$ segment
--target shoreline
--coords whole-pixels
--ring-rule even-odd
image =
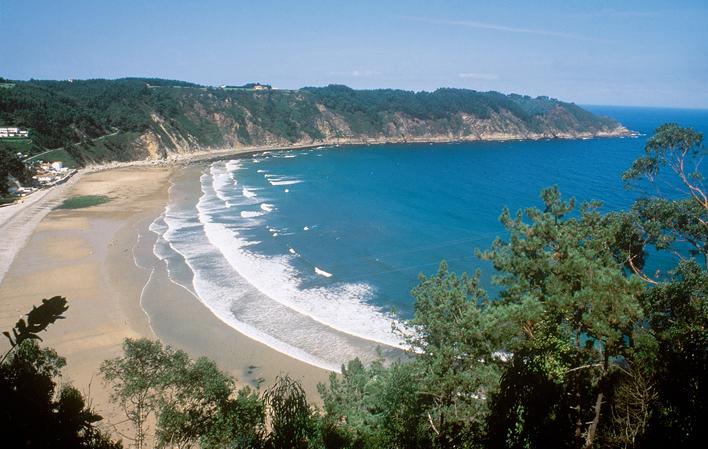
[[[320,147],[329,148],[347,146],[394,145],[482,143],[521,141],[570,140],[604,139],[619,138],[631,138],[638,137],[641,133],[623,128],[609,132],[564,134],[553,136],[540,134],[524,136],[501,134],[482,136],[453,137],[447,136],[434,137],[426,136],[407,138],[352,138],[343,138],[330,141],[297,142],[290,144],[281,144],[259,145],[225,148],[211,148],[185,153],[174,153],[165,158],[123,162],[111,162],[104,164],[98,164],[97,167],[114,164],[149,164],[153,163],[182,164],[188,165],[194,163],[214,161],[233,156],[249,155],[267,151],[281,151],[310,149]]]
[[[145,280],[135,265],[129,249],[134,244],[135,230],[141,223],[160,211],[164,203],[163,187],[172,170],[165,168],[126,168],[104,173],[83,173],[60,193],[66,196],[89,194],[107,194],[112,200],[101,205],[80,209],[48,210],[15,257],[0,285],[0,327],[4,330],[13,326],[16,320],[45,298],[60,295],[68,298],[69,310],[63,315],[67,318],[54,324],[42,334],[43,346],[51,347],[68,361],[63,371],[62,382],[70,382],[81,391],[88,392],[95,409],[110,423],[116,424],[124,420],[116,407],[109,403],[109,395],[98,375],[98,368],[104,360],[120,355],[124,338],[155,337],[149,327],[144,313],[136,302]],[[122,433],[128,429],[118,428]]]
[[[171,178],[179,170],[172,166],[157,165],[110,168],[82,173],[60,191],[51,190],[33,202],[47,209],[15,256],[0,284],[0,330],[10,329],[18,319],[44,298],[60,295],[67,297],[69,304],[65,317],[42,333],[43,345],[54,349],[68,361],[63,373],[63,382],[71,382],[81,391],[88,392],[97,412],[112,426],[124,421],[122,414],[109,400],[109,393],[98,376],[98,369],[102,361],[121,355],[124,338],[157,338],[165,344],[185,351],[194,359],[205,356],[215,361],[220,369],[236,377],[238,385],[269,387],[277,376],[287,373],[301,382],[311,401],[316,403],[320,399],[315,389],[318,383],[327,381],[330,372],[290,357],[249,338],[222,322],[199,300],[169,279],[163,265],[152,253],[152,240],[138,237],[152,232],[146,228],[164,211]],[[68,196],[87,194],[105,194],[112,198],[107,203],[82,209],[50,209],[51,202],[44,199],[50,192],[57,202]],[[140,266],[135,253],[140,251],[154,259],[152,265]],[[26,208],[25,215],[34,210]],[[118,431],[129,431],[119,426]]]
[[[120,162],[115,161],[98,164],[91,164],[79,169],[67,182],[34,192],[19,202],[0,208],[0,231],[7,235],[7,229],[22,229],[18,239],[13,239],[13,245],[0,246],[0,283],[15,257],[25,244],[34,228],[48,212],[58,203],[49,200],[61,195],[84,175],[127,167],[171,167],[210,162],[232,157],[241,157],[268,151],[283,151],[309,149],[320,147],[327,149],[345,146],[437,144],[447,144],[485,142],[562,140],[606,138],[616,138],[637,137],[639,133],[624,128],[620,131],[605,133],[590,133],[562,136],[512,137],[487,138],[473,137],[465,139],[444,137],[437,139],[426,138],[414,139],[376,139],[366,140],[346,139],[341,142],[317,142],[297,143],[290,145],[266,145],[200,150],[187,153],[177,153],[161,159],[146,159]],[[28,215],[35,218],[30,226],[19,226],[13,223],[30,205],[37,205],[39,210]],[[18,231],[8,232],[17,236]]]
[[[204,176],[210,176],[209,165],[198,164],[184,169],[174,176],[170,192],[169,218],[160,217],[155,221],[158,246],[155,253],[168,264],[168,272],[171,280],[197,299],[227,326],[289,357],[324,370],[340,372],[342,363],[358,357],[366,363],[378,359],[380,353],[396,357],[400,351],[399,346],[378,339],[376,334],[363,334],[316,314],[294,301],[288,301],[269,290],[268,282],[287,283],[285,278],[275,282],[276,276],[266,266],[262,266],[255,272],[243,271],[244,267],[252,266],[254,261],[248,257],[240,260],[230,249],[239,246],[238,240],[223,239],[223,235],[206,224],[220,221],[209,217],[212,212],[196,205],[209,195],[202,185]],[[339,348],[336,355],[314,342],[327,342],[329,346]],[[255,273],[270,273],[265,284]],[[390,329],[391,323],[386,320],[385,329]],[[210,260],[206,265],[199,260]],[[183,237],[172,238],[168,234]],[[216,278],[212,273],[220,273]]]
[[[210,148],[181,153],[174,153],[165,158],[124,161],[113,161],[95,164],[90,164],[76,170],[75,174],[62,184],[39,190],[23,198],[23,201],[0,207],[0,226],[5,225],[13,216],[2,211],[24,204],[25,198],[30,198],[41,193],[45,194],[72,181],[83,174],[99,172],[118,168],[150,166],[180,166],[198,163],[214,161],[233,156],[245,156],[268,151],[283,151],[309,149],[320,147],[324,149],[345,146],[396,145],[477,143],[523,141],[568,140],[577,140],[638,137],[641,133],[624,128],[618,131],[595,133],[584,133],[553,136],[540,135],[528,136],[501,135],[488,137],[471,136],[467,138],[451,137],[446,136],[438,138],[423,137],[410,139],[402,138],[345,139],[334,141],[321,141],[301,143],[294,143],[289,145],[277,144],[248,146],[225,148]]]
[[[266,151],[285,151],[320,147],[336,148],[337,144],[317,142],[299,145],[243,147],[178,154],[165,159],[107,163],[88,166],[79,170],[67,183],[34,193],[39,196],[21,204],[6,218],[0,214],[0,229],[20,228],[23,234],[12,232],[4,235],[13,235],[10,251],[3,251],[6,266],[4,270],[0,259],[0,325],[3,330],[12,326],[19,317],[43,298],[59,294],[67,296],[70,302],[70,315],[78,309],[89,319],[99,317],[104,321],[94,324],[90,338],[65,329],[70,319],[56,324],[47,333],[46,343],[68,359],[67,375],[81,389],[89,388],[101,361],[118,355],[123,337],[159,337],[165,343],[185,350],[192,356],[207,355],[244,384],[256,385],[260,377],[271,379],[287,370],[305,382],[305,388],[311,399],[317,401],[316,384],[327,379],[329,372],[290,357],[245,336],[220,320],[199,300],[164,276],[158,279],[159,286],[183,304],[183,309],[192,311],[188,314],[165,313],[170,307],[169,298],[161,297],[161,313],[172,318],[161,320],[168,325],[182,319],[189,323],[195,313],[208,332],[188,332],[181,335],[162,323],[153,329],[154,321],[140,303],[153,273],[136,266],[132,249],[140,232],[162,213],[167,202],[167,191],[172,176],[181,167],[233,157],[244,157]],[[122,192],[122,197],[114,198],[106,204],[84,209],[56,211],[53,207],[66,197],[84,193],[103,193],[96,185]],[[81,301],[72,301],[71,292],[82,289],[78,286],[65,287],[66,279],[89,280],[92,296],[99,297],[107,291],[106,310],[81,309],[88,293],[79,294]],[[339,146],[393,144],[421,144],[427,142],[391,141],[381,142],[348,142]],[[107,405],[106,391],[95,396],[100,412]],[[223,348],[231,345],[244,349],[238,354],[224,354]],[[131,190],[144,190],[138,200],[132,195]],[[113,321],[105,310],[117,311]],[[456,138],[446,143],[466,143]],[[158,177],[145,176],[145,170]],[[132,209],[136,216],[125,214]],[[102,336],[94,342],[88,341],[97,336]],[[67,273],[65,278],[56,273]]]
[[[279,350],[224,321],[194,290],[181,281],[172,278],[166,258],[161,259],[152,251],[159,234],[148,229],[155,218],[143,226],[133,253],[136,265],[151,270],[140,299],[141,306],[149,320],[152,330],[162,341],[184,349],[191,354],[205,355],[218,363],[219,367],[233,373],[243,383],[257,388],[260,379],[264,379],[266,387],[272,384],[276,376],[285,373],[301,381],[309,397],[316,402],[318,398],[316,384],[326,379],[332,371],[308,362],[288,353]],[[174,171],[170,179],[170,191],[178,181],[174,178],[194,176],[189,170],[201,171],[201,167],[195,166]],[[194,321],[196,316],[200,324],[196,329],[190,326],[176,326],[173,324]],[[227,352],[234,348],[243,353]]]

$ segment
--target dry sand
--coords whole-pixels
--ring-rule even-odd
[[[189,292],[168,280],[163,264],[156,257],[149,266],[136,266],[133,252],[149,253],[154,242],[146,228],[164,210],[170,178],[177,169],[169,167],[141,167],[137,166],[85,174],[78,181],[64,189],[64,195],[108,195],[112,200],[104,204],[82,209],[50,211],[38,225],[22,249],[17,253],[0,285],[0,330],[10,329],[18,319],[42,299],[57,295],[66,296],[70,303],[66,318],[52,325],[42,337],[45,345],[50,346],[67,359],[63,380],[90,394],[94,406],[105,418],[106,423],[117,424],[125,419],[108,400],[108,392],[98,376],[98,369],[102,361],[120,354],[124,338],[159,338],[165,343],[187,351],[192,357],[207,356],[244,383],[254,384],[261,377],[267,387],[277,375],[287,373],[301,381],[311,400],[317,402],[316,384],[327,380],[328,372],[291,358],[244,336],[221,322]],[[149,300],[149,318],[141,306],[142,291]],[[136,247],[139,235],[144,236]],[[14,238],[3,234],[3,239]],[[149,287],[145,288],[151,275]]]
[[[13,204],[0,207],[0,255],[0,283],[17,253],[25,244],[38,224],[53,208],[60,204],[66,193],[81,177],[80,174],[73,176],[66,182],[52,188],[35,192]]]

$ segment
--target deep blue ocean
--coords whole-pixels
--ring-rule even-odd
[[[482,270],[484,285],[492,290],[490,265],[475,258],[474,248],[486,249],[504,231],[498,220],[502,208],[517,209],[541,205],[539,192],[545,187],[557,184],[565,198],[602,201],[604,210],[627,209],[640,192],[625,189],[620,176],[643,151],[645,141],[662,122],[674,122],[708,132],[708,111],[692,110],[586,106],[592,112],[613,117],[640,135],[634,138],[363,146],[268,152],[244,158],[214,162],[176,180],[166,212],[152,226],[160,236],[155,253],[168,261],[172,279],[195,292],[214,313],[233,327],[277,349],[314,364],[330,368],[353,356],[366,358],[378,344],[395,346],[400,339],[390,333],[391,323],[412,317],[413,301],[409,291],[416,285],[418,273],[433,274],[443,258],[454,272]]]

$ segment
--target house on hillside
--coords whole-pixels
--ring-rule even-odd
[[[49,186],[62,183],[77,171],[65,167],[61,161],[55,161],[53,162],[41,162],[35,166],[35,174],[33,177],[40,186]]]
[[[28,130],[23,130],[17,127],[0,127],[0,138],[29,138]]]
[[[249,83],[239,86],[235,86],[225,85],[219,86],[224,90],[235,90],[258,91],[264,91],[273,89],[271,85],[266,84],[262,84],[255,82],[257,83]]]

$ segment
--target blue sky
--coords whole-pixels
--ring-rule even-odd
[[[216,1],[0,0],[0,76],[16,79],[114,78],[128,76],[151,76],[187,80],[212,85],[260,81],[284,88],[341,83],[357,88],[387,87],[429,91],[444,86],[550,96],[577,103],[708,108],[708,1],[573,1],[384,1]]]

